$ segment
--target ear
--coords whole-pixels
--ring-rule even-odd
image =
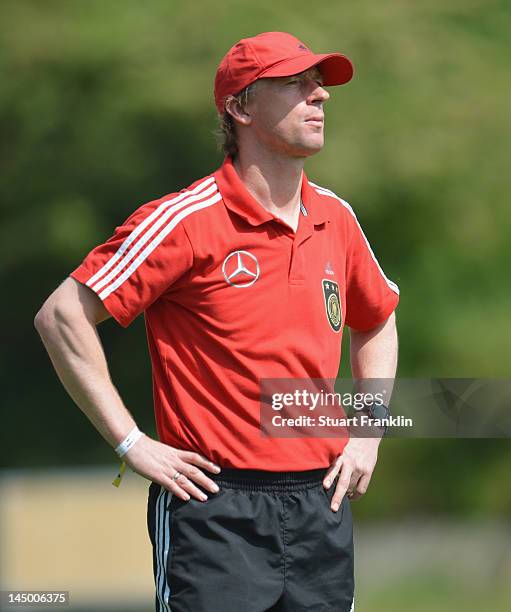
[[[233,117],[234,121],[243,125],[250,125],[252,118],[250,113],[246,107],[242,105],[238,99],[233,96],[231,96],[226,99],[225,104],[225,110]]]

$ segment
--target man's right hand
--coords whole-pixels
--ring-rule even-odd
[[[216,494],[219,489],[215,482],[206,476],[202,469],[215,473],[220,473],[220,467],[199,454],[194,452],[181,450],[159,442],[147,436],[143,435],[133,447],[124,455],[123,459],[134,471],[147,479],[162,485],[178,497],[186,501],[193,497],[201,501],[207,501],[207,496],[194,483]]]

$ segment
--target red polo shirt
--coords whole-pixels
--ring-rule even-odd
[[[159,439],[176,448],[197,451],[222,466],[280,471],[313,469],[328,466],[345,446],[346,439],[322,438],[263,438],[259,428],[259,380],[263,378],[336,378],[340,361],[342,332],[345,325],[361,330],[371,329],[388,318],[398,303],[398,289],[382,272],[350,206],[330,191],[311,184],[303,174],[301,212],[296,233],[257,202],[246,189],[228,158],[219,170],[182,191],[148,203],[137,209],[107,242],[93,249],[71,276],[94,290],[114,318],[126,328],[138,314],[144,311],[152,365],[155,413]],[[325,287],[337,288],[341,308],[327,306]]]

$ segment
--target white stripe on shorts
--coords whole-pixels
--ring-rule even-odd
[[[157,565],[156,578],[156,590],[160,612],[171,612],[168,600],[170,593],[170,586],[167,580],[167,562],[169,550],[170,536],[170,514],[167,509],[171,499],[172,495],[162,486],[156,502],[155,539],[156,550],[155,552]]]

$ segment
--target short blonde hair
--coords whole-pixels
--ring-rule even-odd
[[[225,109],[223,114],[218,116],[218,125],[215,134],[217,141],[218,149],[223,151],[225,155],[235,158],[239,152],[235,121],[231,114]],[[255,88],[255,82],[246,87],[236,95],[232,97],[239,103],[242,108],[246,108],[253,93]]]

